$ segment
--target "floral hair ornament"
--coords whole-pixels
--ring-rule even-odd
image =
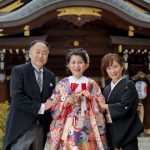
[[[89,56],[86,50],[82,48],[81,47],[81,52],[82,50],[83,54],[84,52],[87,59],[87,62],[89,65],[90,61]]]
[[[84,48],[73,48],[69,49],[69,52],[72,53],[76,51],[80,51],[84,53],[87,60],[87,64],[91,63],[90,62],[89,56],[87,52]]]

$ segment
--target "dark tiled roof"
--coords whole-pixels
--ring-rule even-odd
[[[114,7],[119,10],[130,16],[134,18],[145,22],[149,22],[150,24],[150,14],[145,14],[134,8],[127,3],[122,0],[97,0],[103,2],[103,3],[107,3],[107,4],[112,6],[113,7]]]
[[[150,4],[150,1],[148,0],[142,0],[144,1]]]
[[[49,5],[54,5],[56,6],[55,8],[59,7],[55,5],[63,2],[67,2],[68,0],[33,0],[27,4],[23,7],[11,13],[5,15],[1,15],[0,18],[0,26],[2,27],[4,23],[14,21],[18,21],[23,19],[36,13],[37,12],[42,11],[43,15],[45,13],[44,10],[44,8],[51,6]],[[143,13],[140,11],[131,6],[122,0],[93,0],[93,4],[95,1],[96,3],[98,2],[103,5],[109,5],[112,7],[110,8],[116,9],[133,18],[146,23],[150,23],[150,15],[148,14]],[[70,3],[70,1],[75,3],[76,1],[79,5],[79,1],[77,0],[69,0]],[[83,3],[82,1],[82,5],[83,7]]]

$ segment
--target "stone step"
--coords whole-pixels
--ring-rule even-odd
[[[150,137],[138,137],[138,140],[139,150],[150,150]]]

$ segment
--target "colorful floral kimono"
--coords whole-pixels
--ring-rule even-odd
[[[74,80],[73,75],[62,80],[57,84],[55,89],[50,99],[48,100],[55,101],[56,101],[56,105],[51,108],[52,112],[53,121],[50,125],[50,131],[48,140],[49,144],[49,150],[108,150],[106,138],[105,120],[103,115],[101,112],[99,104],[101,92],[99,87],[97,83],[93,80],[89,78],[83,76],[79,80]],[[74,104],[69,103],[67,107],[64,107],[64,103],[71,95],[75,94],[79,94],[84,90],[88,90],[91,94],[91,98],[89,99],[85,98],[84,95]]]

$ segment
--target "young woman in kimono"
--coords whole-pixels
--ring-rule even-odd
[[[138,150],[138,145],[137,136],[142,132],[143,128],[143,126],[139,118],[137,113],[138,99],[138,95],[133,81],[127,79],[122,76],[124,68],[123,60],[122,59],[119,55],[115,54],[109,53],[102,58],[102,64],[101,66],[102,72],[105,77],[108,76],[111,80],[110,84],[105,87],[103,91],[103,95],[105,96],[106,102],[108,104],[102,103],[101,104],[101,108],[106,109],[107,112],[109,112],[112,120],[112,124],[107,124],[107,129],[108,141],[110,148],[110,150],[115,150],[115,148],[123,150]]]
[[[71,49],[66,56],[66,65],[68,69],[72,75],[63,79],[57,84],[55,89],[52,95],[49,99],[54,105],[51,107],[53,120],[50,125],[49,146],[49,150],[108,150],[107,146],[105,126],[105,120],[101,109],[99,103],[101,102],[105,102],[104,98],[101,93],[101,91],[97,83],[93,80],[83,75],[84,71],[89,67],[89,57],[87,53],[84,49],[76,48],[78,49]]]

